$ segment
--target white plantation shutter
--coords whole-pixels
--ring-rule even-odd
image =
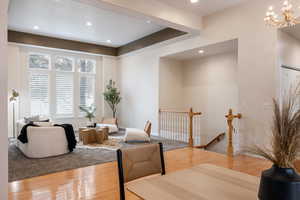
[[[28,60],[27,64],[28,66],[30,103],[31,115],[43,115],[50,116],[54,118],[73,118],[82,117],[83,113],[81,112],[77,114],[77,110],[78,106],[82,106],[87,107],[95,104],[96,72],[96,65],[97,61],[94,59],[80,57],[76,54],[62,53],[57,51],[52,53],[47,51],[28,52]]]
[[[81,75],[80,80],[80,105],[86,107],[90,106],[95,103],[95,76],[91,75]]]
[[[56,77],[56,114],[59,115],[72,115],[73,113],[73,73],[63,72],[57,72]]]
[[[49,74],[45,73],[31,72],[30,75],[30,86],[29,84],[31,103],[31,115],[49,115]]]
[[[87,59],[79,59],[78,64],[79,64],[80,80],[80,106],[88,107],[95,103],[95,84],[96,80],[95,76],[96,70],[96,62],[95,60]]]
[[[72,115],[73,113],[73,98],[74,94],[73,89],[74,85],[73,76],[73,59],[68,57],[56,56],[55,60],[56,78],[56,115]]]

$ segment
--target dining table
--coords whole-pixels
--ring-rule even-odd
[[[139,198],[147,200],[257,200],[258,198],[259,178],[240,172],[210,164],[201,164],[188,169],[174,172],[161,176],[153,176],[137,180],[126,184],[127,189]]]

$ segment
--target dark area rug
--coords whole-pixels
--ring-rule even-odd
[[[24,179],[48,174],[67,170],[85,167],[104,163],[114,161],[116,160],[116,150],[107,148],[91,148],[80,145],[71,153],[55,157],[40,159],[30,159],[24,156],[22,152],[18,149],[16,145],[16,141],[11,141],[8,151],[9,165],[9,182],[20,180]],[[183,142],[177,141],[168,140],[163,138],[156,137],[152,137],[151,143],[155,143],[162,142],[164,147],[164,151],[167,151],[186,147],[189,145]],[[129,143],[119,142],[120,146],[123,148],[130,148],[138,145],[142,145],[146,143]],[[115,135],[116,137],[124,135],[121,133]]]

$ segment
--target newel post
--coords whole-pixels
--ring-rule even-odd
[[[189,147],[193,147],[194,143],[193,136],[193,117],[194,115],[193,110],[194,109],[190,108],[189,113]]]
[[[228,134],[227,138],[228,136],[227,151],[227,155],[231,157],[233,157],[233,151],[234,153],[233,144],[233,124],[232,124],[234,119],[236,118],[240,119],[242,118],[242,114],[238,113],[237,115],[233,115],[233,113],[232,109],[229,109],[229,113],[225,116],[227,119],[228,129],[228,133],[226,134]]]

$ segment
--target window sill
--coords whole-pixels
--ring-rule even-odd
[[[72,119],[77,118],[75,116],[71,115],[67,115],[63,116],[55,116],[52,118],[57,119]]]

